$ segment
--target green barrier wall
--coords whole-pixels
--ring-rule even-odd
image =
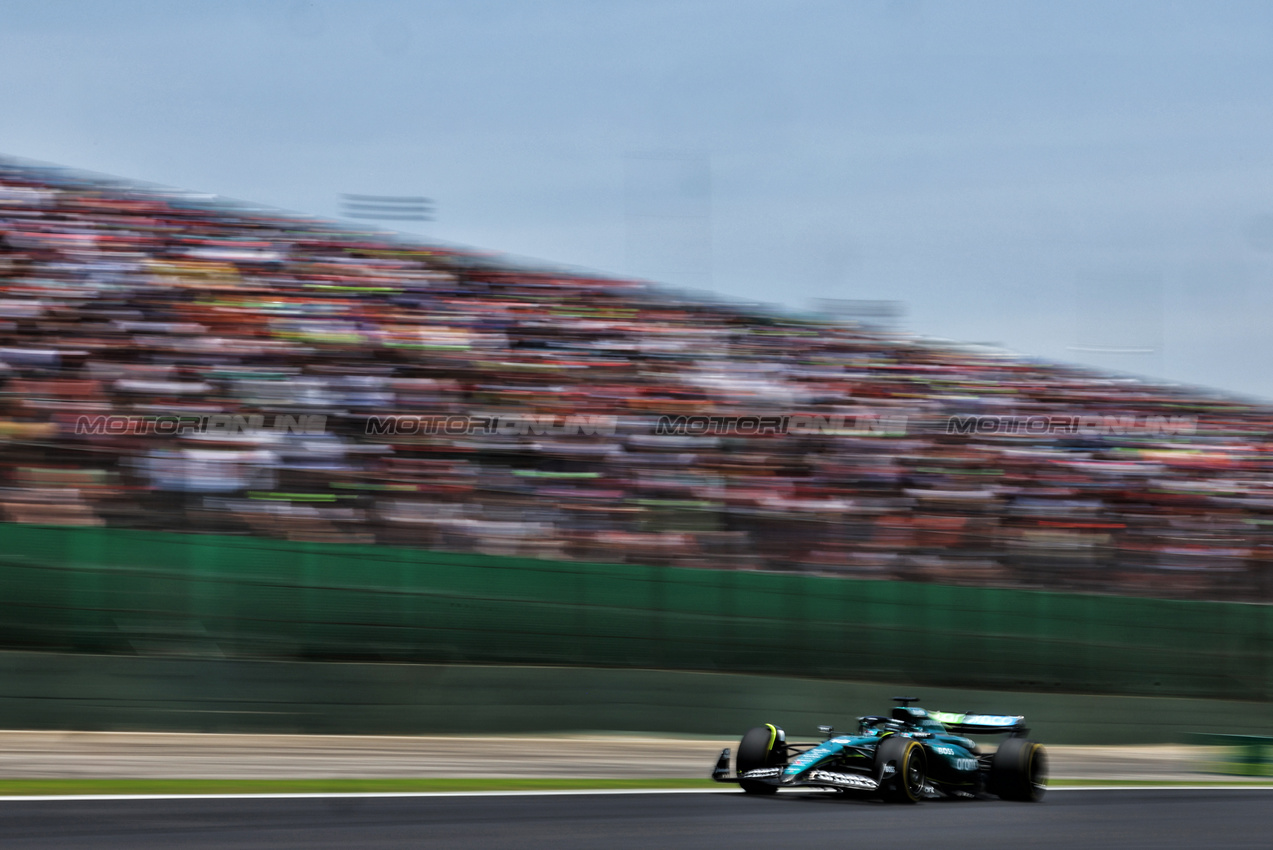
[[[1020,691],[1270,700],[1271,606],[1093,596],[840,579],[778,574],[552,562],[377,547],[299,543],[254,538],[0,524],[0,648],[88,653],[465,664],[554,665],[733,672]]]
[[[522,666],[331,663],[88,655],[0,651],[0,728],[340,734],[506,734],[625,731],[722,736],[736,742],[741,731],[765,721],[781,724],[796,739],[816,738],[818,724],[830,723],[843,730],[855,728],[855,716],[886,710],[898,689],[892,685],[787,677],[652,670]],[[1194,731],[1217,728],[1266,735],[1273,734],[1273,703],[947,689],[926,686],[916,691],[928,708],[1025,714],[1034,737],[1051,744],[1133,744],[1178,743]]]

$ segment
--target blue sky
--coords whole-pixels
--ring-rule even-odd
[[[333,216],[339,192],[426,195],[436,200],[439,219],[422,231],[436,238],[622,274],[641,274],[755,300],[805,306],[813,298],[895,299],[907,303],[907,328],[927,335],[996,343],[1051,359],[1076,360],[1273,398],[1273,144],[1273,5],[1256,3],[701,2],[383,2],[49,3],[6,0],[0,26],[0,151]],[[1154,349],[1152,354],[1109,353],[1109,348]]]

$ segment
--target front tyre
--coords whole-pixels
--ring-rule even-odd
[[[913,739],[890,735],[877,746],[875,757],[875,775],[885,802],[914,803],[923,798],[927,784],[926,767],[926,756],[923,746]]]
[[[1047,785],[1047,757],[1045,748],[1039,743],[1022,738],[1009,738],[997,750],[992,761],[990,781],[992,791],[1003,800],[1037,802],[1043,798]]]
[[[782,729],[771,724],[750,728],[744,735],[739,745],[736,761],[736,770],[739,775],[751,770],[770,767],[780,767],[786,762],[782,749],[785,745],[785,734]],[[773,795],[779,790],[777,786],[754,780],[740,779],[740,785],[743,791],[749,794],[764,795]]]

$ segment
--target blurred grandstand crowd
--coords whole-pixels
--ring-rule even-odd
[[[0,519],[6,522],[112,526],[403,546],[560,559],[813,572],[848,576],[1185,597],[1273,600],[1273,461],[1270,410],[1232,399],[874,330],[687,297],[645,285],[527,267],[216,199],[17,163],[0,162]],[[952,414],[1196,416],[1194,433],[1043,434],[948,433],[930,425]],[[590,434],[368,434],[368,416],[488,415],[509,412],[614,417],[615,427]],[[654,422],[662,415],[817,414],[908,423],[900,429],[846,427],[805,434],[658,434]],[[103,416],[322,415],[320,429],[190,429],[167,435],[141,426],[87,433],[76,423]]]

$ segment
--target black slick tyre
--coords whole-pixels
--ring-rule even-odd
[[[772,725],[752,727],[744,735],[739,745],[736,760],[736,770],[740,776],[749,771],[758,769],[780,767],[785,761],[781,754],[779,747],[785,744],[785,735],[781,729]],[[779,790],[777,786],[754,780],[740,779],[740,786],[745,793],[759,795],[773,795]]]
[[[993,757],[990,774],[990,790],[1004,800],[1027,802],[1037,802],[1043,798],[1047,785],[1047,756],[1045,748],[1039,743],[1022,738],[1009,738],[999,748]]]
[[[914,803],[922,799],[927,782],[926,765],[926,756],[923,746],[916,740],[898,736],[889,736],[878,745],[875,755],[875,777],[879,783],[880,792],[885,802]]]

